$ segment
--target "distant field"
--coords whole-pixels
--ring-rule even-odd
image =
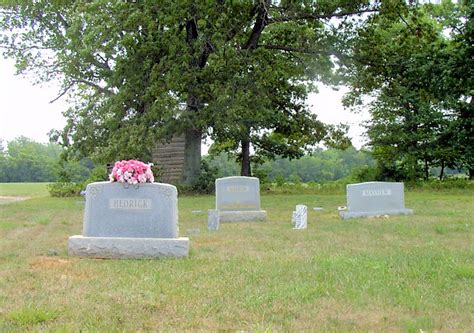
[[[47,196],[43,184],[0,184],[0,195],[35,196],[29,200],[0,206],[0,332],[43,331],[257,331],[322,331],[341,332],[362,331],[387,332],[474,332],[474,235],[473,230],[474,194],[472,190],[406,192],[406,207],[415,209],[415,215],[375,219],[340,220],[335,207],[345,204],[345,195],[262,195],[262,207],[268,211],[269,222],[222,224],[218,232],[207,232],[206,211],[214,206],[214,196],[179,197],[180,235],[191,233],[190,258],[178,260],[101,260],[72,258],[67,255],[67,237],[82,233],[83,203],[81,198],[58,199]],[[291,212],[298,203],[309,205],[308,230],[291,230]],[[316,206],[325,208],[318,213],[311,209]]]
[[[46,188],[47,183],[0,183],[0,196],[25,196],[34,197],[47,196],[48,192]]]

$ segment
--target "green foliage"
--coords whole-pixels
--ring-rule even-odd
[[[344,178],[350,175],[355,168],[374,166],[374,161],[369,153],[363,150],[359,151],[352,147],[345,150],[330,149],[326,150],[315,150],[311,155],[307,155],[299,159],[295,160],[283,159],[280,158],[273,161],[264,162],[263,167],[270,171],[268,176],[271,181],[275,180],[279,176],[289,180],[290,177],[298,178],[303,182],[308,182],[313,181],[322,183],[333,181]]]
[[[214,193],[215,189],[215,181],[218,177],[218,168],[210,166],[206,160],[201,160],[201,171],[197,181],[192,187],[192,189],[195,193],[204,194],[210,194]]]
[[[474,28],[472,20],[473,6],[463,2],[453,3],[446,1],[439,5],[411,5],[401,3],[396,16],[391,12],[382,12],[369,18],[360,30],[350,57],[351,61],[347,73],[351,91],[346,97],[346,104],[355,108],[368,107],[373,118],[366,124],[374,156],[378,161],[381,175],[384,179],[407,180],[428,179],[431,166],[473,169],[474,161],[474,152],[471,145],[465,143],[474,141],[474,110],[472,101],[474,82],[474,61],[472,57]]]
[[[107,168],[104,166],[95,166],[90,172],[89,176],[85,182],[86,184],[94,182],[110,180],[108,178]]]
[[[269,167],[268,166],[256,165],[253,170],[253,176],[259,178],[260,184],[261,186],[270,182],[270,180],[269,175],[271,171]]]
[[[40,308],[31,306],[32,307],[26,307],[19,310],[13,311],[8,314],[8,319],[14,323],[22,327],[27,327],[32,326],[50,321],[55,319],[60,316],[58,311],[45,309]]]
[[[283,175],[280,174],[275,177],[276,186],[278,187],[282,187],[285,183],[285,177],[284,179]]]
[[[364,182],[382,180],[381,172],[380,171],[379,166],[363,166],[353,170],[351,174],[351,178],[358,182]]]
[[[0,152],[0,182],[51,182],[55,181],[74,182],[81,182],[88,178],[93,165],[91,160],[84,158],[79,161],[72,160],[66,161],[62,158],[64,150],[61,146],[52,143],[44,144],[38,143],[26,137],[20,137],[7,143],[6,150]]]
[[[61,150],[60,146],[53,144],[43,144],[37,143],[32,140],[25,137],[20,137],[9,142],[6,147],[6,150],[0,152],[0,182],[45,182],[54,181],[58,178],[56,172],[57,164]]]
[[[204,160],[206,160],[210,167],[218,169],[218,177],[223,177],[234,176],[239,175],[240,169],[238,164],[233,156],[223,152],[217,154],[212,154],[204,156]]]
[[[14,5],[3,4],[0,20],[0,43],[5,56],[15,58],[19,72],[32,71],[40,82],[59,78],[63,81],[61,95],[69,94],[75,105],[64,113],[69,121],[63,130],[51,132],[51,136],[67,147],[70,154],[89,157],[95,162],[106,163],[119,159],[137,158],[147,160],[156,141],[169,139],[173,135],[186,133],[198,138],[210,136],[223,151],[233,151],[242,163],[242,172],[250,174],[250,146],[254,147],[257,157],[285,156],[293,158],[302,156],[309,146],[327,137],[330,142],[341,141],[339,129],[325,126],[308,111],[305,100],[314,80],[335,83],[338,79],[334,72],[335,64],[344,40],[350,36],[356,23],[361,20],[360,14],[378,10],[380,3],[363,0],[345,1],[282,2],[274,5],[269,1],[152,1],[126,1],[79,0],[71,2],[53,1],[18,2]],[[195,176],[199,172],[189,172],[188,168],[199,168],[198,162],[185,165],[185,174]],[[336,30],[331,21],[333,17],[344,17]]]
[[[84,187],[82,183],[62,182],[56,182],[47,185],[47,188],[49,192],[52,197],[70,197],[79,196]]]
[[[213,194],[215,190],[215,180],[220,177],[219,175],[218,168],[210,163],[206,158],[201,161],[201,167],[200,174],[197,180],[193,185],[181,184],[176,185],[180,195]]]
[[[438,179],[431,179],[427,181],[423,181],[411,182],[406,183],[407,188],[413,189],[424,190],[429,190],[434,191],[456,189],[467,189],[474,190],[474,181],[466,179],[458,178],[448,178],[441,181]]]
[[[350,175],[357,168],[369,168],[375,166],[375,162],[368,151],[360,150],[351,147],[345,150],[331,149],[324,150],[320,149],[314,150],[310,155],[306,155],[299,159],[290,159],[278,157],[253,166],[255,176],[259,178],[261,183],[273,182],[276,181],[282,184],[287,180],[297,182],[328,182],[344,178]],[[238,166],[232,156],[222,153],[218,155],[206,157],[210,165],[215,166],[218,170],[219,177],[232,176],[239,175]]]

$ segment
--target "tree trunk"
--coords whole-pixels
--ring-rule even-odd
[[[428,160],[425,159],[424,164],[424,179],[427,180],[429,179],[429,167]]]
[[[202,135],[201,130],[191,125],[193,124],[192,120],[199,111],[199,103],[197,97],[190,92],[187,102],[187,106],[186,111],[189,115],[191,122],[185,130],[185,144],[183,172],[183,183],[186,185],[194,185],[197,181],[200,175],[201,159],[201,139]]]
[[[187,185],[192,185],[196,183],[198,179],[200,174],[201,154],[201,133],[198,129],[188,128],[185,133],[185,153],[183,169],[183,183]]]
[[[241,170],[241,176],[251,176],[250,155],[250,141],[248,140],[241,140],[242,151]]]
[[[474,178],[474,169],[468,169],[469,175],[469,180],[473,180]]]
[[[439,178],[441,182],[443,180],[445,165],[445,163],[443,159],[441,162],[441,168]]]

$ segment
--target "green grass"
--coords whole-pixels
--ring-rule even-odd
[[[46,185],[50,183],[0,183],[0,196],[11,196],[36,197],[47,196],[48,192],[46,186]]]
[[[185,236],[188,231],[199,229],[199,233],[191,235],[190,256],[186,259],[150,260],[102,260],[80,259],[67,256],[67,237],[82,232],[83,206],[80,198],[61,199],[39,196],[26,201],[0,206],[0,331],[223,331],[343,331],[462,332],[474,331],[474,244],[472,215],[474,204],[472,190],[432,192],[406,192],[406,207],[415,209],[415,215],[375,219],[340,220],[335,207],[345,204],[344,195],[262,195],[262,207],[268,211],[269,221],[265,223],[246,223],[222,224],[218,232],[207,232],[207,210],[214,207],[214,196],[179,197],[180,234]],[[309,205],[308,230],[291,230],[291,212],[298,203]],[[24,189],[12,187],[9,193],[18,195]],[[325,208],[319,212],[311,210],[315,206]]]

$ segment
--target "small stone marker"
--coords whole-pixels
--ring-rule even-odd
[[[186,232],[188,236],[198,235],[200,233],[200,229],[198,228],[190,228],[192,229],[187,229]]]
[[[219,212],[219,222],[257,221],[266,221],[266,211],[260,209],[260,192],[259,179],[255,177],[249,177],[238,176],[232,177],[220,178],[216,180],[216,208]]]
[[[367,182],[356,184],[348,184],[346,189],[347,193],[347,208],[343,207],[338,208],[341,218],[345,219],[384,215],[396,215],[405,214],[403,215],[413,214],[413,209],[405,209],[404,198],[404,184],[399,182]]]
[[[177,191],[175,186],[167,184],[155,183],[144,183],[137,186],[126,187],[123,183],[97,182],[88,185],[86,191],[86,201],[83,226],[83,235],[69,237],[69,253],[76,256],[98,258],[145,258],[168,257],[184,257],[188,255],[189,249],[189,239],[184,237],[178,237]]]
[[[210,210],[212,209],[208,210],[208,230],[211,231],[217,231],[219,228],[219,211],[217,210]]]
[[[295,225],[294,229],[306,229],[307,227],[307,206],[303,205],[297,205],[296,208],[295,221]]]

